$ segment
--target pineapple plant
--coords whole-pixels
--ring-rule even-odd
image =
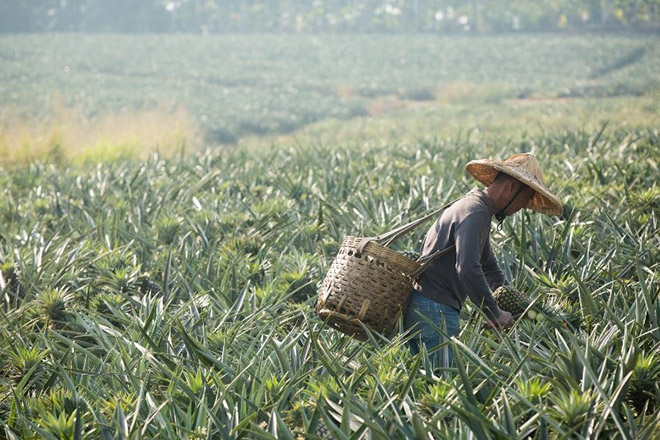
[[[89,305],[90,309],[95,311],[106,319],[116,327],[121,328],[123,327],[122,310],[125,309],[128,303],[128,299],[124,295],[110,292],[102,292],[93,298]]]
[[[170,216],[163,216],[156,221],[155,228],[156,235],[158,242],[166,246],[171,246],[179,234],[181,227],[182,221],[178,218]]]
[[[136,280],[137,289],[141,295],[154,294],[161,292],[161,286],[152,280],[150,273],[146,272],[139,275]]]
[[[41,318],[45,319],[46,323],[51,324],[56,327],[61,327],[66,323],[68,316],[67,308],[73,298],[72,294],[61,289],[48,289],[40,294],[37,298],[36,301]]]
[[[104,273],[99,279],[99,280],[110,292],[122,294],[126,294],[133,289],[136,277],[136,273],[123,268]]]
[[[550,399],[554,405],[548,411],[550,416],[567,432],[568,436],[563,438],[581,438],[583,430],[588,423],[590,415],[598,405],[595,398],[590,390],[584,391],[573,389],[569,391],[560,389],[551,395]]]
[[[648,413],[651,415],[660,404],[660,360],[652,354],[648,355],[642,354],[637,360],[631,379],[630,385],[626,397],[627,401],[638,413],[644,411],[645,406]]]
[[[40,389],[46,381],[48,372],[46,371],[44,359],[47,355],[48,351],[34,345],[30,347],[26,346],[18,346],[10,353],[11,357],[10,364],[11,377],[15,385],[20,383],[28,374],[30,382],[32,388]]]
[[[18,266],[9,262],[4,262],[0,267],[0,293],[2,293],[4,297],[5,307],[10,308],[15,306],[25,295],[25,290],[21,281],[21,272]]]
[[[39,425],[49,433],[55,437],[53,438],[74,438],[75,426],[75,422],[77,415],[77,409],[70,416],[63,412],[56,416],[54,413],[44,413],[39,421]]]
[[[296,251],[289,255],[283,257],[280,264],[278,276],[282,281],[282,289],[291,295],[290,300],[295,303],[301,303],[316,295],[317,291],[316,284],[319,274],[314,271],[314,266],[317,261],[315,256],[305,253]]]
[[[545,382],[538,378],[533,378],[530,380],[523,380],[517,379],[515,382],[522,396],[523,396],[531,402],[538,404],[551,392],[551,386],[550,382]]]

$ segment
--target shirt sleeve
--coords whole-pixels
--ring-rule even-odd
[[[497,260],[491,248],[489,235],[486,239],[481,258],[481,265],[486,279],[491,290],[493,291],[506,283],[506,279],[498,264]]]
[[[498,318],[501,312],[492,294],[481,263],[481,257],[485,241],[489,239],[490,218],[486,212],[472,212],[455,227],[454,234],[456,249],[456,273],[461,284],[474,304],[478,307],[492,320]]]

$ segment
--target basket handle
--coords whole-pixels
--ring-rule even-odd
[[[454,250],[456,246],[453,245],[441,250],[438,250],[431,254],[420,258],[416,261],[420,264],[420,267],[410,275],[413,280],[423,273],[430,264],[438,258]]]
[[[369,242],[374,241],[379,243],[384,242],[386,246],[388,246],[395,241],[424,223],[449,207],[459,199],[457,199],[443,206],[420,218],[381,235],[363,238],[359,243],[356,249],[356,254],[361,255],[365,247]],[[435,254],[432,254],[425,258],[430,257]]]

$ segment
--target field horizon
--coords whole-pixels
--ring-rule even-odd
[[[26,163],[35,158],[61,156],[81,162],[95,158],[142,157],[153,151],[174,155],[182,149],[197,151],[217,145],[234,145],[261,139],[266,143],[288,134],[296,136],[319,127],[357,126],[372,119],[395,122],[400,115],[405,120],[437,120],[436,128],[423,127],[434,135],[443,129],[484,125],[484,113],[493,109],[496,116],[528,121],[528,126],[567,123],[571,109],[560,104],[575,103],[575,112],[584,114],[592,109],[604,114],[599,119],[614,121],[629,110],[635,111],[636,124],[653,125],[658,112],[655,103],[660,92],[660,77],[653,67],[660,63],[660,35],[584,35],[532,34],[448,37],[440,35],[386,36],[371,35],[261,36],[171,36],[77,35],[0,35],[0,56],[4,61],[0,74],[5,83],[0,88],[0,149],[3,163]],[[558,107],[565,121],[547,120],[547,108]],[[312,63],[299,57],[302,53],[314,54]],[[444,120],[453,120],[450,128]]]

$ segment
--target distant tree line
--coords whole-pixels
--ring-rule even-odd
[[[0,32],[103,32],[160,33],[177,32],[200,33],[255,32],[328,32],[339,33],[362,32],[479,32],[531,30],[594,29],[658,29],[660,25],[660,0],[109,0],[0,0]]]

